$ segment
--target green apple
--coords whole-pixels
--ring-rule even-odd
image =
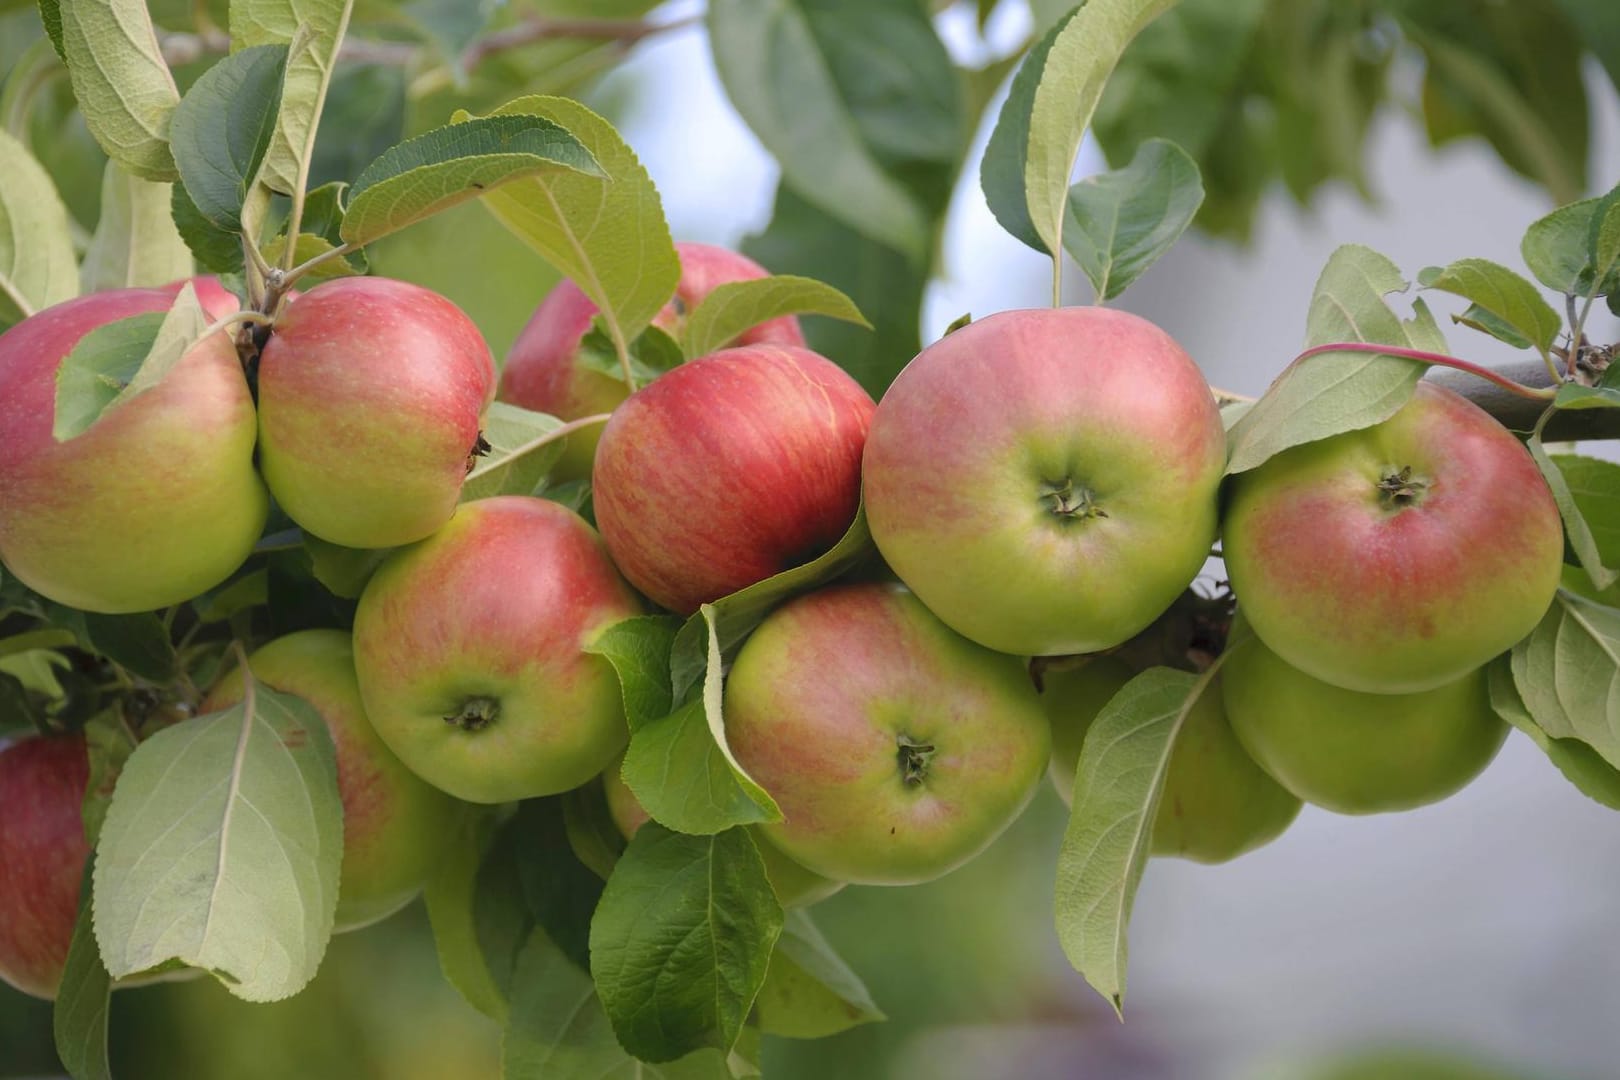
[[[767,840],[758,829],[750,829],[764,863],[767,876],[781,904],[787,908],[808,906],[827,898],[844,888],[845,882],[831,880],[818,875],[790,859]],[[623,780],[621,775],[622,757],[601,774],[604,792],[610,816],[619,832],[628,840],[650,817]]]
[[[501,496],[467,503],[437,534],[388,556],[365,587],[354,620],[355,661],[364,707],[378,733],[411,770],[444,791],[471,802],[495,803],[559,793],[589,782],[624,748],[629,738],[618,677],[608,660],[583,650],[606,626],[642,612],[640,603],[610,561],[596,534],[581,517],[555,502],[521,496]]]
[[[1223,700],[1234,732],[1253,758],[1284,787],[1306,801],[1340,813],[1361,814],[1409,809],[1435,802],[1461,789],[1491,762],[1509,730],[1491,709],[1484,668],[1441,686],[1410,694],[1374,694],[1341,688],[1296,669],[1245,628],[1241,617],[1234,625],[1229,654],[1221,675]]]
[[[1211,863],[1225,862],[1265,844],[1280,835],[1300,812],[1301,802],[1270,777],[1246,753],[1226,720],[1217,683],[1207,688],[1187,715],[1173,747],[1153,830],[1152,853]],[[1136,674],[1127,663],[1103,655],[1074,666],[1049,668],[1044,672],[1042,700],[1052,725],[1053,752],[1050,775],[1064,803],[1072,803],[1078,762],[1085,735],[1109,699]]]
[[[365,712],[356,676],[351,635],[338,630],[314,629],[283,636],[256,650],[247,661],[256,678],[273,689],[297,696],[312,705],[325,722],[334,742],[344,822],[344,845],[336,924],[338,930],[349,930],[375,922],[398,910],[418,894],[458,830],[464,806],[411,773],[375,732]],[[205,711],[223,710],[242,700],[243,673],[235,669],[211,690],[201,707]]]
[[[769,615],[739,651],[724,690],[725,727],[730,746],[743,768],[774,797],[786,820],[758,827],[787,856],[823,877],[862,884],[913,884],[939,877],[980,853],[1013,821],[1032,797],[1048,764],[1049,727],[1023,661],[979,647],[946,627],[914,596],[898,586],[869,584],[834,587],[798,597]]]

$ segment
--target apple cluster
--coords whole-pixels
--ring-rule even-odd
[[[1224,424],[1207,381],[1177,342],[1144,318],[1100,307],[1002,312],[961,327],[919,353],[877,402],[834,362],[808,349],[795,318],[781,315],[634,390],[581,360],[595,305],[567,281],[543,301],[498,374],[473,322],[445,297],[402,281],[348,277],[293,298],[277,316],[248,378],[227,333],[204,336],[153,389],[114,404],[82,434],[60,441],[52,430],[57,368],[88,333],[123,316],[166,311],[176,288],[98,293],[42,311],[0,337],[0,561],[43,597],[87,612],[138,612],[182,602],[222,583],[253,553],[273,503],[307,534],[347,548],[390,549],[364,587],[350,631],[314,629],[272,640],[247,658],[255,679],[309,701],[333,734],[345,821],[338,927],[364,926],[408,903],[458,830],[464,803],[501,804],[602,783],[613,822],[627,838],[648,816],[619,774],[629,735],[619,675],[589,648],[608,627],[658,608],[682,616],[828,552],[864,514],[881,563],[787,601],[741,645],[723,685],[724,734],[736,761],[780,806],[783,820],[751,827],[782,903],[811,904],[849,883],[903,885],[933,880],[981,852],[1019,815],[1046,776],[1071,801],[1086,731],[1144,664],[1132,646],[1184,595],[1219,540],[1241,606],[1215,681],[1186,708],[1154,824],[1155,853],[1225,861],[1281,834],[1305,801],[1350,814],[1413,807],[1453,792],[1488,764],[1506,732],[1486,698],[1482,666],[1534,627],[1558,587],[1563,541],[1556,508],[1533,462],[1506,429],[1454,394],[1426,385],[1388,422],[1289,450],[1227,484]],[[25,740],[0,752],[0,890],[28,894],[49,933],[0,925],[0,976],[34,994],[53,994],[73,923],[86,851],[78,807],[88,777],[83,738]],[[570,434],[557,475],[590,480],[595,524],[560,502],[522,494],[458,502],[495,396],[572,421],[610,412],[604,427]],[[678,336],[687,311],[719,284],[764,276],[757,264],[722,248],[682,244],[680,288],[653,324]],[[245,693],[240,670],[213,688],[199,708],[226,709]],[[198,288],[216,317],[238,310],[235,296]]]

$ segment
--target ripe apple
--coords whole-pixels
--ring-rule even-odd
[[[1410,809],[1438,801],[1461,789],[1491,763],[1509,730],[1491,707],[1483,668],[1443,685],[1411,694],[1366,693],[1338,687],[1297,669],[1242,627],[1241,618],[1234,626],[1230,656],[1221,673],[1223,700],[1234,732],[1253,758],[1283,786],[1304,800],[1342,814],[1361,814]]]
[[[1037,694],[1022,661],[984,649],[949,630],[914,596],[896,585],[842,585],[801,596],[771,614],[740,649],[724,691],[725,726],[730,746],[743,768],[775,798],[786,820],[758,827],[789,858],[823,877],[863,884],[913,884],[939,877],[980,853],[1014,820],[1034,794],[1048,761],[1051,735]]]
[[[1420,382],[1409,402],[1384,423],[1292,448],[1236,478],[1224,519],[1223,554],[1230,577],[1254,633],[1289,664],[1337,686],[1373,693],[1412,693],[1456,682],[1528,634],[1544,615],[1559,584],[1564,539],[1556,506],[1531,457],[1514,436],[1482,410],[1448,389]]]
[[[865,505],[874,540],[889,566],[944,623],[985,647],[1021,655],[1078,654],[1111,648],[1145,628],[1179,595],[1203,565],[1216,534],[1216,491],[1224,468],[1224,432],[1209,387],[1195,365],[1170,337],[1146,320],[1111,308],[1081,307],[1004,312],[973,322],[924,349],[896,378],[876,410],[864,456]]]
[[[500,399],[569,420],[612,411],[629,393],[624,382],[580,363],[578,347],[599,309],[572,280],[563,280],[547,295],[517,338],[501,371]],[[679,339],[687,313],[719,285],[768,277],[768,271],[745,256],[714,245],[687,242],[675,244],[682,270],[675,296],[653,320],[653,325]],[[594,426],[571,435],[552,474],[559,479],[588,479],[601,429]],[[766,321],[742,333],[731,344],[743,345],[767,343],[801,346],[805,343],[796,318],[784,316]]]
[[[90,849],[85,837],[81,809],[90,773],[84,737],[80,736],[27,738],[9,745],[0,744],[0,980],[36,997],[54,999],[62,974],[77,916],[82,876]]]
[[[1187,714],[1173,747],[1152,835],[1152,853],[1211,863],[1224,862],[1254,849],[1279,836],[1300,812],[1301,801],[1268,776],[1242,748],[1226,719],[1218,686],[1210,686]],[[1104,706],[1136,673],[1129,665],[1113,657],[1100,656],[1068,668],[1050,668],[1044,673],[1042,700],[1052,726],[1051,780],[1066,804],[1072,804],[1078,763],[1085,735]]]
[[[874,405],[860,385],[832,362],[808,350],[790,346],[758,345],[723,350],[676,368],[635,393],[616,410],[601,435],[593,475],[594,508],[603,539],[625,576],[654,602],[681,614],[823,554],[850,526],[859,506],[861,452]]]
[[[828,897],[844,888],[845,883],[825,878],[800,865],[775,848],[757,829],[750,829],[751,833],[764,863],[767,876],[781,904],[788,908],[808,906]],[[609,766],[602,774],[603,789],[610,816],[622,836],[628,841],[650,817],[621,777],[622,757]]]
[[[360,599],[354,622],[355,661],[364,708],[377,732],[406,765],[429,783],[470,802],[496,803],[563,792],[591,780],[626,746],[628,735],[619,680],[608,660],[582,651],[603,628],[642,611],[637,599],[615,569],[594,532],[580,516],[553,501],[507,495],[468,503],[435,535],[389,556],[369,581]]]
[[[366,716],[355,673],[351,635],[339,630],[317,629],[298,632],[274,640],[253,653],[248,663],[256,678],[270,687],[303,698],[320,714],[333,738],[344,821],[344,845],[336,924],[340,931],[371,924],[398,910],[418,894],[460,825],[462,805],[414,775],[383,743]],[[201,704],[204,711],[224,710],[242,700],[242,674],[238,668],[224,678]]]
[[[493,397],[495,374],[491,353],[475,324],[453,302],[423,287],[391,279],[356,277],[335,280],[313,289],[285,307],[261,355],[258,371],[261,470],[277,502],[305,530],[322,539],[354,548],[392,547],[423,539],[443,525],[454,511],[465,476],[482,447],[481,416]]]
[[[255,428],[253,402],[231,340],[221,332],[198,341],[157,385],[106,411],[88,430],[64,442],[53,438],[57,371],[83,336],[99,326],[129,316],[167,311],[172,295],[161,289],[124,289],[82,296],[39,312],[0,335],[0,560],[26,585],[54,601],[86,611],[130,614],[180,603],[221,583],[246,559],[260,535],[269,508],[266,492],[253,467]]]

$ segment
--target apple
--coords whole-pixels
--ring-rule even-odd
[[[339,630],[317,629],[293,633],[271,641],[249,656],[249,667],[257,679],[274,689],[303,698],[320,714],[333,738],[344,823],[344,845],[336,924],[338,930],[349,930],[373,923],[397,911],[415,897],[444,854],[460,823],[462,805],[411,773],[376,734],[364,710],[355,672],[351,635]],[[203,711],[223,710],[240,702],[243,692],[242,673],[238,668],[221,680],[202,703]]]
[[[1302,803],[1262,770],[1239,744],[1224,714],[1217,682],[1205,690],[1184,720],[1173,747],[1153,829],[1151,850],[1154,855],[1181,857],[1204,863],[1222,863],[1252,850],[1279,836],[1299,813]],[[1078,763],[1084,738],[1104,706],[1136,673],[1131,666],[1112,656],[1097,656],[1072,666],[1047,668],[1043,676],[1042,700],[1052,727],[1051,780],[1065,804],[1072,804]]]
[[[559,793],[590,781],[625,747],[628,736],[620,684],[609,661],[582,650],[608,625],[641,613],[641,605],[610,561],[593,529],[578,515],[553,501],[505,495],[468,503],[434,536],[388,556],[365,587],[354,620],[355,662],[364,708],[378,734],[409,768],[439,789],[473,803],[495,803]]]
[[[827,898],[844,888],[845,883],[828,879],[816,874],[787,857],[764,838],[758,829],[749,829],[764,863],[767,876],[781,904],[787,908],[808,906]],[[602,774],[603,791],[611,819],[622,836],[628,841],[651,818],[621,777],[622,757],[612,764]]]
[[[244,310],[246,306],[241,298],[226,288],[219,278],[213,275],[200,275],[161,286],[173,298],[188,281],[192,285],[200,303],[209,317],[216,320],[223,319]],[[301,295],[299,290],[293,289],[283,295],[282,304],[289,303]]]
[[[675,368],[625,400],[602,431],[593,473],[594,512],[604,540],[625,577],[657,604],[681,614],[812,559],[830,549],[848,529],[859,507],[861,452],[874,405],[856,381],[825,357],[794,346],[756,345],[723,350]]]
[[[54,999],[62,975],[78,911],[82,875],[91,850],[85,836],[81,810],[90,774],[85,739],[77,736],[33,737],[0,747],[0,980],[36,997]]]
[[[1378,425],[1291,448],[1235,479],[1223,524],[1223,552],[1228,572],[1252,631],[1287,663],[1336,686],[1373,693],[1412,693],[1454,683],[1527,635],[1545,614],[1559,585],[1564,540],[1556,505],[1530,455],[1514,436],[1482,410],[1450,390],[1420,382],[1407,405]]]
[[[0,559],[25,585],[52,600],[85,611],[130,614],[183,602],[221,583],[250,555],[269,511],[266,492],[253,467],[255,426],[253,402],[233,345],[225,333],[212,334],[197,342],[157,385],[106,411],[86,432],[60,443],[53,436],[57,370],[83,336],[101,325],[138,314],[165,312],[172,296],[160,289],[125,289],[87,295],[43,310],[0,334]]]
[[[863,584],[832,587],[798,597],[769,615],[739,651],[724,690],[725,727],[730,747],[743,768],[776,799],[785,820],[758,826],[768,840],[794,861],[823,877],[860,884],[910,885],[937,878],[979,854],[1013,821],[1032,797],[1048,764],[1051,737],[1041,703],[1022,661],[979,647],[943,625],[916,597],[897,585]]]
[[[1216,534],[1216,492],[1224,467],[1224,432],[1211,391],[1197,367],[1167,334],[1142,318],[1110,308],[1083,307],[1002,312],[974,322],[922,350],[895,379],[877,408],[864,454],[864,501],[874,540],[888,565],[945,624],[983,646],[1020,655],[1080,654],[1112,648],[1145,628],[1174,601],[1202,567]]]
[[[579,346],[599,309],[572,280],[563,280],[545,297],[512,346],[502,371],[499,396],[504,401],[571,420],[611,411],[629,395],[625,382],[580,363]],[[748,257],[714,245],[687,242],[675,244],[682,270],[674,297],[653,320],[653,325],[680,339],[687,313],[719,285],[767,277],[769,272]],[[560,480],[589,478],[601,428],[591,427],[571,434],[552,475]],[[739,335],[731,345],[770,343],[803,346],[805,342],[795,317],[783,316],[759,324]]]
[[[258,371],[261,470],[275,500],[301,528],[322,539],[353,548],[393,547],[423,539],[443,525],[454,511],[465,476],[482,450],[481,417],[493,397],[495,377],[492,355],[473,321],[451,301],[421,286],[384,278],[354,277],[322,284],[286,306],[261,354]]]
[[[1506,738],[1507,727],[1491,708],[1484,669],[1477,669],[1452,682],[1411,694],[1368,693],[1342,688],[1316,678],[1294,667],[1250,632],[1244,632],[1240,616],[1221,678],[1225,708],[1235,734],[1254,759],[1283,786],[1304,800],[1342,814],[1362,814],[1410,809],[1438,801],[1461,789],[1489,765]]]

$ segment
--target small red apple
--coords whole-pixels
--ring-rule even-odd
[[[727,349],[677,367],[631,396],[617,409],[603,431],[593,473],[594,508],[604,541],[627,579],[656,603],[681,614],[811,559],[831,548],[849,527],[859,506],[861,453],[874,404],[859,384],[829,360],[808,350],[790,346],[757,345]]]
[[[500,399],[569,420],[612,411],[629,393],[624,382],[579,363],[579,345],[599,309],[573,281],[564,279],[546,296],[518,337],[508,355],[501,376]],[[675,244],[682,271],[675,296],[653,320],[653,325],[679,338],[687,313],[719,285],[765,277],[769,272],[748,257],[714,245],[687,242]],[[601,430],[598,426],[571,434],[553,474],[560,479],[588,478]],[[732,344],[742,345],[766,343],[801,346],[805,343],[796,318],[784,315],[755,326],[738,336]]]
[[[333,543],[356,548],[392,547],[423,539],[448,521],[481,441],[481,416],[493,397],[495,377],[492,355],[474,322],[451,301],[418,285],[382,278],[360,277],[335,280],[311,290],[286,307],[262,352],[258,370],[260,467],[276,501],[305,531]]]
[[[56,997],[78,912],[81,881],[90,849],[84,834],[82,807],[90,772],[84,737],[33,737],[0,747],[0,979],[24,992],[47,1000]]]

